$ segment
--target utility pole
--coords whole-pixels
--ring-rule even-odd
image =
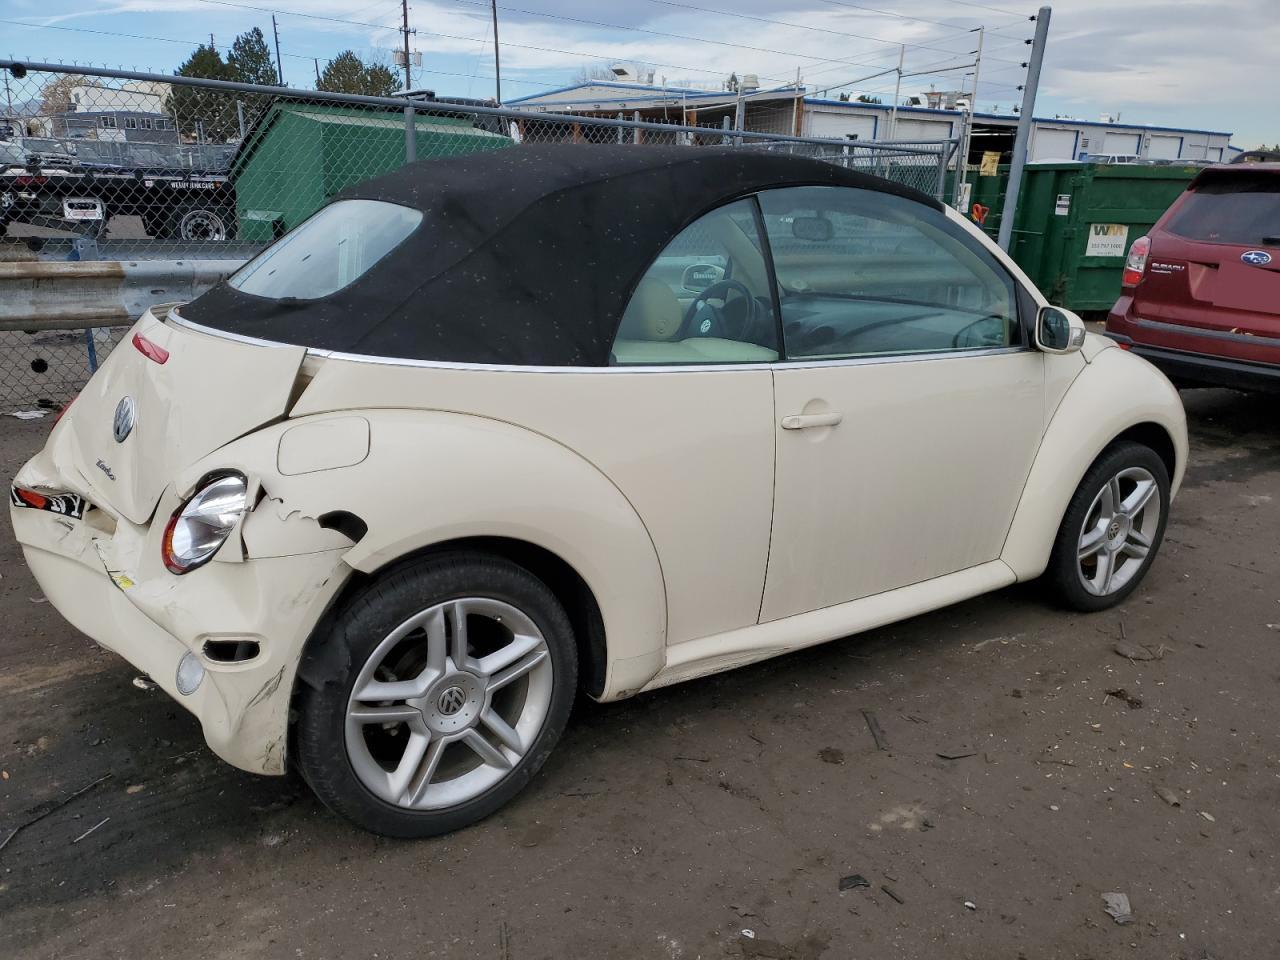
[[[276,61],[278,80],[280,86],[285,86],[283,75],[278,28],[275,15],[272,15],[272,22],[276,56]]]
[[[900,53],[898,65],[896,69],[896,79],[893,105],[891,109],[888,139],[893,140],[896,134],[896,126],[900,96],[900,91],[903,72],[905,53],[905,43],[900,48]]]
[[[403,28],[402,26],[404,59],[405,85],[405,91],[407,92],[412,89],[409,39],[410,35],[408,16],[408,0],[402,0]]]
[[[491,0],[491,7],[493,28],[494,44],[495,79],[495,102],[500,106],[502,102],[499,45],[499,33],[496,0]]]
[[[216,52],[216,48],[214,35],[212,32],[209,34],[210,42],[210,49]]]
[[[317,88],[321,80],[321,75],[318,64],[318,58],[313,58]]]
[[[975,57],[972,94],[963,127],[957,166],[957,176],[955,188],[955,207],[963,212],[968,205],[968,193],[966,189],[969,163],[968,164],[974,114],[976,110],[981,60],[985,31],[985,27],[978,27],[969,32],[978,32],[978,44]]]
[[[802,117],[801,110],[802,97],[801,92],[801,72],[799,67],[797,67],[795,89],[795,98],[793,102],[792,136],[801,136]]]
[[[1036,16],[1036,27],[1028,68],[1014,146],[1009,179],[1003,204],[998,239],[999,246],[1008,253],[1026,157],[1027,148],[1051,15],[1051,7],[1042,6]]]

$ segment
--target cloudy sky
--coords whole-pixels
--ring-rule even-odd
[[[810,89],[830,88],[891,98],[894,77],[861,78],[894,67],[904,43],[906,73],[945,70],[904,80],[903,93],[971,86],[977,26],[986,27],[978,107],[1006,111],[1018,100],[1034,8],[1013,0],[680,0],[498,0],[504,98],[509,99],[565,85],[579,70],[618,61],[642,61],[669,84],[717,88],[730,72],[758,74],[764,85],[802,80]],[[1046,66],[1035,114],[1096,119],[1105,112],[1131,121],[1227,131],[1242,148],[1280,141],[1280,111],[1273,94],[1274,51],[1280,48],[1279,0],[1122,0],[1060,0],[1054,6]],[[258,25],[270,37],[272,12],[277,13],[286,82],[301,87],[314,82],[313,57],[324,61],[346,47],[369,59],[390,63],[390,49],[398,44],[401,0],[0,0],[0,51],[18,58],[103,64],[169,72],[211,33],[221,48],[242,31]],[[492,30],[488,0],[417,0],[409,5],[414,48],[422,52],[423,66],[413,81],[442,93],[489,97],[493,91]]]

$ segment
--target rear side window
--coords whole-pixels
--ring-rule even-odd
[[[325,207],[246,264],[227,281],[230,286],[247,294],[272,299],[317,299],[333,293],[353,283],[408,237],[421,224],[422,212],[398,204],[364,199],[339,201]]]
[[[1190,240],[1245,245],[1280,244],[1280,174],[1246,173],[1219,176],[1202,183],[1190,192],[1165,227],[1169,232]]]

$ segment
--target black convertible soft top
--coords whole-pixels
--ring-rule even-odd
[[[393,202],[422,210],[423,222],[407,239],[351,285],[321,299],[276,300],[246,294],[222,282],[181,310],[182,317],[230,333],[333,351],[418,360],[554,366],[603,366],[631,292],[653,260],[679,231],[702,214],[734,198],[765,188],[798,185],[848,186],[895,194],[941,209],[936,200],[904,186],[821,161],[746,147],[593,146],[557,144],[516,147],[443,159],[416,162],[343,191],[334,199],[366,198]]]

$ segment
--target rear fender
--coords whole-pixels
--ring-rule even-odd
[[[1185,413],[1177,391],[1163,375],[1146,361],[1120,349],[1105,349],[1097,353],[1068,389],[1049,424],[1020,499],[1001,556],[1022,582],[1037,577],[1045,571],[1066,508],[1086,471],[1108,445],[1129,428],[1146,423],[1156,424],[1170,436],[1175,452],[1176,465],[1171,478],[1171,491],[1177,493],[1185,470],[1188,448]]]
[[[352,570],[372,574],[398,559],[430,547],[465,538],[500,537],[526,542],[551,552],[573,568],[592,590],[604,621],[608,661],[602,701],[635,693],[664,663],[666,616],[665,588],[656,552],[640,517],[614,484],[591,463],[548,437],[499,421],[454,413],[392,410],[373,410],[303,418],[279,423],[229,444],[183,473],[178,489],[190,489],[211,469],[240,469],[261,485],[262,495],[239,529],[245,557],[256,558],[344,548],[343,560]],[[368,422],[367,449],[353,437],[358,431],[314,427],[346,419]],[[320,465],[306,472],[282,473],[280,460],[287,449],[291,472],[309,464]]]

